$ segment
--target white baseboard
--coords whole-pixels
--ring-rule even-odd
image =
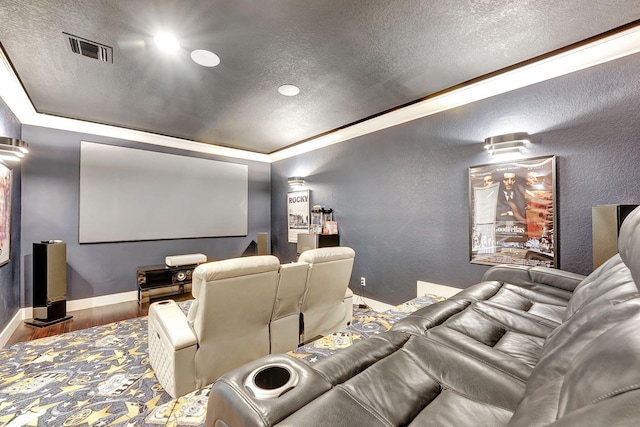
[[[421,281],[417,281],[417,297],[428,295],[433,295],[448,298],[460,292],[463,289],[452,287]],[[382,312],[394,308],[396,306],[385,303],[358,295],[354,292],[353,300],[354,304],[365,303],[374,310],[378,312]]]
[[[137,291],[128,292],[75,300],[67,301],[67,312],[75,311],[132,301],[137,301],[138,295]],[[26,307],[19,310],[0,334],[0,347],[4,347],[13,334],[24,320],[33,318],[33,307]]]
[[[26,309],[20,309],[9,322],[0,335],[0,347],[4,347],[14,333],[20,325],[21,323],[27,317],[24,317]]]
[[[354,295],[354,302],[355,302],[357,298],[358,302],[355,303],[359,303],[360,299],[364,300],[365,304],[366,304],[374,310],[378,312],[382,312],[393,308],[394,306],[375,300],[368,298],[358,296]]]
[[[456,294],[463,289],[427,282],[421,281],[417,281],[417,297],[428,295],[433,295],[448,298]]]
[[[132,291],[121,293],[101,296],[76,300],[67,301],[67,311],[74,311],[91,308],[98,307],[132,301],[137,301],[138,295],[138,291]]]

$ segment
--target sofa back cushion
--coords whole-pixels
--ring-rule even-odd
[[[619,305],[609,313],[610,317],[627,317],[625,321],[613,322],[614,326],[604,329],[597,327],[604,318],[596,319],[589,324],[585,324],[582,331],[578,331],[582,339],[543,359],[528,381],[525,396],[508,425],[514,427],[537,425],[569,426],[588,425],[600,426],[609,425],[636,425],[640,417],[640,407],[637,403],[640,399],[640,335],[636,332],[640,319],[638,298],[634,301],[636,314],[628,316],[629,307],[628,303]],[[542,372],[550,373],[555,370],[557,376],[542,376]],[[587,334],[591,334],[591,339],[585,340]]]
[[[575,317],[577,313],[586,310],[598,310],[609,305],[609,301],[623,299],[628,297],[638,292],[637,287],[632,277],[631,272],[622,260],[619,254],[616,254],[583,280],[577,287],[569,301],[564,315],[563,322],[566,322]]]
[[[640,207],[638,207],[626,217],[620,229],[618,243],[618,247],[619,253],[624,263],[630,270],[638,289],[640,289]]]
[[[576,288],[568,304],[564,319],[566,321],[574,316],[578,311],[582,311],[588,306],[599,306],[606,305],[607,301],[624,299],[638,292],[640,284],[640,206],[627,216],[620,229],[618,243],[619,254],[616,254],[583,280]]]

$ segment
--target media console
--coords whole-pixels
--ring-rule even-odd
[[[158,265],[141,266],[137,268],[138,300],[139,304],[149,303],[151,299],[180,294],[191,291],[192,274],[193,270],[198,264],[197,263],[188,265],[170,266],[162,264]]]

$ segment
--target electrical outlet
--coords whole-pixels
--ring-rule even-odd
[[[361,277],[360,284],[362,287],[366,287],[366,281],[365,277]]]

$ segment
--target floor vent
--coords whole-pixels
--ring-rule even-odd
[[[109,63],[113,63],[113,51],[112,47],[104,45],[85,39],[67,33],[63,33],[67,39],[68,45],[73,53],[79,54],[90,58]]]

